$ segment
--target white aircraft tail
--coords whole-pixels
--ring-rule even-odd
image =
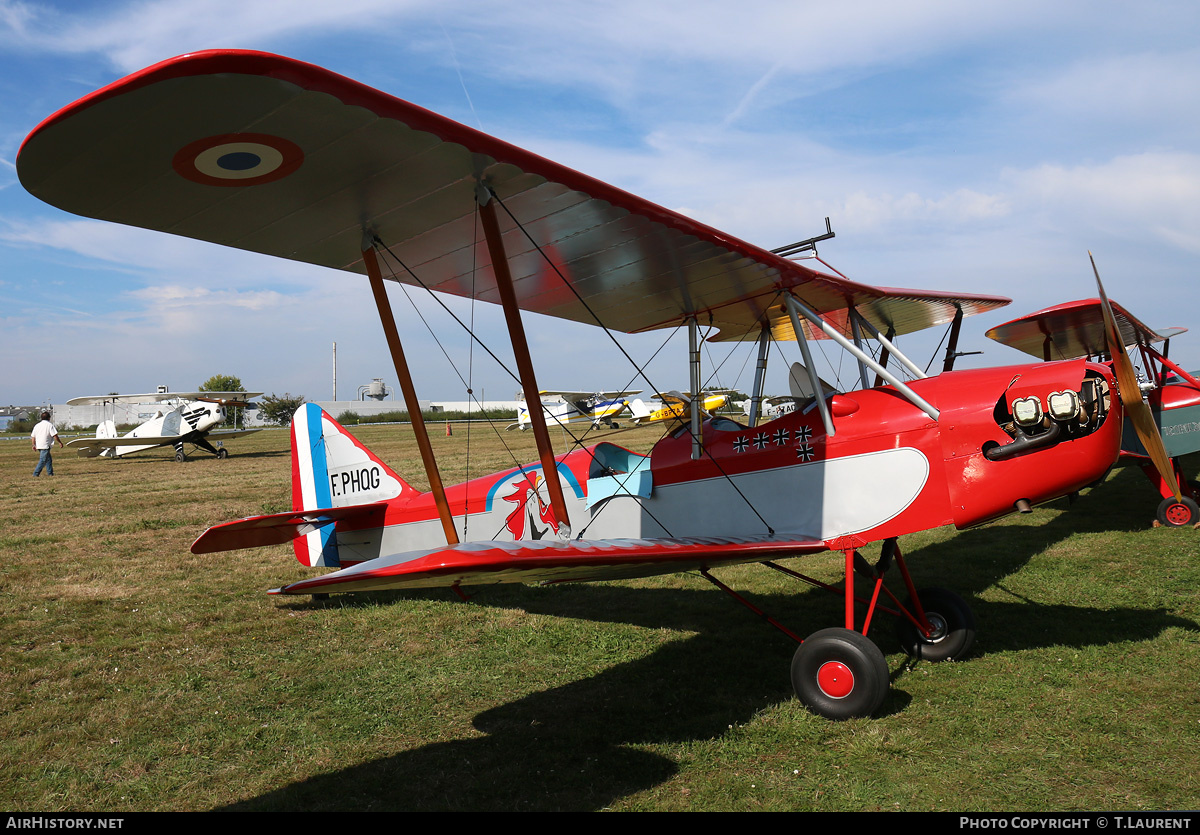
[[[110,419],[106,419],[97,425],[96,432],[96,439],[117,438],[119,434],[116,429],[114,420]],[[115,457],[116,448],[109,448],[101,451],[98,455],[106,457]]]
[[[293,510],[308,512],[370,505],[417,496],[420,492],[407,483],[316,404],[306,402],[295,412],[291,425],[293,493]],[[333,524],[322,524],[293,540],[296,556],[301,563],[312,566],[340,566],[335,532]],[[339,518],[348,518],[347,514],[338,514]]]
[[[634,422],[639,422],[651,415],[652,411],[641,398],[635,398],[628,403]]]

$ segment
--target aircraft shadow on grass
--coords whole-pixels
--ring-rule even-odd
[[[696,633],[592,676],[532,694],[477,714],[471,722],[486,736],[428,745],[306,780],[226,808],[241,810],[267,809],[592,810],[668,781],[679,770],[672,758],[633,746],[677,744],[716,738],[767,708],[795,698],[784,671],[794,643],[723,601],[717,590],[651,589],[608,584],[535,589],[518,586],[494,587],[473,598],[475,605],[517,607],[534,614]],[[1146,527],[1144,509],[1107,499],[1124,493],[1122,473],[1043,525],[988,527],[958,533],[950,540],[915,550],[909,557],[917,578],[953,575],[958,589],[975,609],[980,635],[973,656],[1059,645],[1082,647],[1151,639],[1170,627],[1200,631],[1195,623],[1162,610],[1049,605],[1015,597],[1010,604],[979,600],[976,595],[1022,569],[1031,557],[1075,533]],[[757,595],[753,601],[789,626],[834,618],[841,607],[837,597],[813,588],[798,593]],[[443,590],[375,593],[340,599],[338,605],[378,604],[381,600],[445,599]],[[892,669],[893,687],[883,711],[901,712],[910,700],[902,688],[908,665]],[[882,618],[871,632],[887,653],[898,650],[888,618]],[[971,559],[978,552],[994,553],[996,537],[1004,537],[1005,550],[992,559]],[[316,602],[292,605],[298,608],[330,605]]]

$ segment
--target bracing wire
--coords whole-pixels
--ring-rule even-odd
[[[548,257],[544,250],[498,196],[489,190],[491,196],[504,210],[508,217],[543,258],[545,262],[562,281],[606,335],[637,371],[638,375],[642,377],[653,390],[659,390],[650,380],[641,366],[637,364],[577,290],[566,278],[552,259]],[[745,495],[716,459],[701,444],[704,453],[720,474],[767,529],[770,534],[774,535],[774,529],[765,519],[751,501]],[[689,425],[688,434],[693,434]]]
[[[953,326],[952,322],[946,329],[934,350],[928,363],[924,370],[927,375],[928,372],[940,351],[943,344],[946,340]]]
[[[487,416],[486,410],[474,395],[470,384],[464,379],[431,327],[412,299],[403,283],[398,281],[407,299],[449,363],[452,369],[469,393],[469,399],[479,405],[489,425],[496,434],[509,457],[518,471],[525,472],[525,467],[516,457],[491,418]],[[375,243],[420,286],[465,330],[471,338],[472,343],[477,343],[520,385],[520,381],[478,337],[474,332],[473,325],[474,306],[472,304],[472,325],[468,326],[444,304],[420,278],[397,256],[377,238]],[[666,532],[668,536],[672,535],[668,527],[655,517],[653,513],[647,510],[648,515]],[[582,440],[574,435],[567,427],[563,425],[563,431],[575,440],[575,446],[582,448]],[[662,350],[674,335],[673,330],[651,358],[651,361]],[[626,479],[621,481],[621,486],[633,475],[626,473]],[[604,510],[606,506],[602,506],[592,520]],[[464,512],[464,532],[466,529],[467,518]],[[498,529],[493,538],[500,534]]]
[[[474,399],[473,384],[473,357],[474,341],[468,336],[468,370],[466,390],[468,396],[467,411],[465,470],[465,481],[470,482],[471,444],[471,406]],[[477,214],[473,216],[474,223],[472,239],[472,286],[470,307],[469,328],[470,333],[474,333],[476,294],[477,263],[476,258],[477,249],[474,244],[478,237],[478,219]],[[470,510],[470,491],[465,491],[464,498],[463,529],[463,539],[467,540],[467,529]],[[481,404],[481,412],[487,420],[486,404]]]
[[[520,463],[491,418],[487,416],[486,411],[475,396],[469,383],[465,380],[424,316],[414,302],[403,283],[399,283],[406,298],[445,357],[451,368],[469,394],[469,400],[477,404],[489,425],[497,436],[506,452],[515,465],[519,467]],[[384,245],[383,251],[417,281],[459,324],[465,328],[470,336],[512,377],[512,372],[475,336],[473,330],[469,328],[451,311],[413,274],[411,270]]]

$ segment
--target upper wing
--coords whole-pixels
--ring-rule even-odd
[[[643,390],[627,390],[623,391],[607,391],[595,392],[593,396],[606,400],[611,400],[623,397],[630,397],[641,393]]]
[[[818,540],[780,539],[763,535],[758,537],[546,541],[488,542],[467,543],[382,557],[315,578],[294,583],[272,592],[290,594],[367,591],[408,587],[442,587],[512,582],[535,583],[621,579],[789,557],[826,550],[826,544]]]
[[[365,272],[361,252],[365,229],[380,238],[394,256],[381,259],[385,276],[449,293],[499,302],[488,251],[477,231],[475,213],[482,184],[504,205],[499,218],[521,309],[630,332],[677,325],[692,315],[719,328],[719,339],[755,339],[763,322],[790,331],[778,292],[792,287],[808,305],[849,334],[845,310],[850,303],[880,329],[903,333],[949,321],[960,307],[967,315],[1007,304],[1008,298],[876,288],[810,269],[431,112],[315,66],[266,53],[225,50],[189,54],[162,62],[101,89],[49,117],[30,134],[17,157],[19,177],[31,194],[75,213],[359,273]]]
[[[557,397],[569,400],[578,400],[584,398],[589,398],[597,394],[593,391],[577,391],[555,390],[540,390],[539,395],[543,397]]]
[[[654,395],[659,401],[665,405],[684,404],[690,403],[691,397],[691,392],[670,391],[668,392],[658,392]]]
[[[115,394],[96,396],[86,396],[69,399],[66,404],[70,406],[99,405],[110,403],[130,403],[135,404],[152,403],[180,396],[173,394],[147,393],[145,394],[119,395]]]
[[[194,392],[159,392],[142,394],[89,396],[74,398],[67,401],[67,405],[75,406],[80,405],[101,405],[107,403],[130,403],[134,404],[159,402],[177,400],[195,400],[199,399],[222,400],[239,400],[246,401],[263,393],[261,392]]]
[[[1068,302],[1035,312],[995,327],[987,332],[988,337],[1026,353],[1045,360],[1071,359],[1088,356],[1098,356],[1107,353],[1104,318],[1100,300],[1093,298]],[[1119,305],[1110,301],[1123,343],[1127,346],[1157,342],[1185,332],[1187,328],[1175,328],[1156,330],[1147,326]]]

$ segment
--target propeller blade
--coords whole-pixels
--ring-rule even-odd
[[[1135,370],[1127,354],[1110,304],[1103,287],[1093,255],[1088,251],[1097,283],[1104,318],[1106,342],[1120,391],[1121,400],[1127,414],[1132,421],[1137,435],[1163,481],[1173,492],[1176,500],[1181,500],[1181,493],[1170,457],[1167,453],[1151,410],[1142,398]]]

